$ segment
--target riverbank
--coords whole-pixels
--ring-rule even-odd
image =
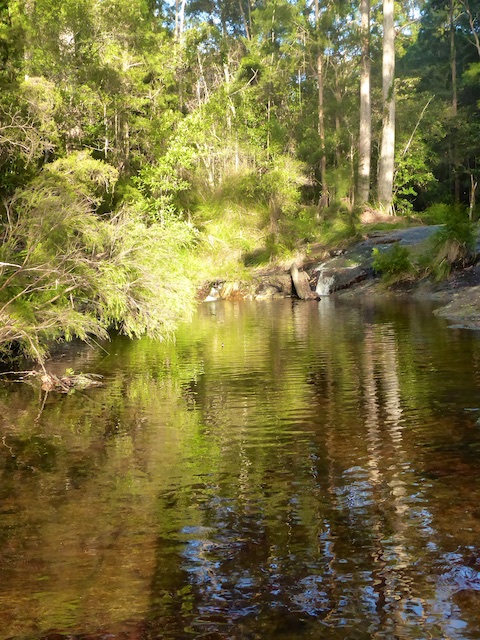
[[[254,299],[258,300],[287,297],[298,297],[309,300],[313,297],[336,296],[346,301],[360,297],[405,297],[439,303],[434,313],[447,319],[456,327],[480,329],[480,265],[475,260],[466,267],[454,270],[444,279],[440,281],[425,277],[418,280],[410,278],[389,286],[376,274],[373,264],[375,253],[387,252],[395,243],[414,252],[419,252],[442,226],[434,225],[391,230],[366,232],[363,239],[349,246],[327,250],[320,245],[309,247],[292,260],[265,268],[252,270],[250,282],[233,282],[218,280],[204,287],[199,298],[207,303],[222,299]],[[296,281],[299,273],[304,287],[300,290]],[[477,242],[476,255],[480,256],[480,247]]]
[[[354,300],[360,297],[379,298],[405,298],[435,303],[434,314],[449,320],[451,328],[480,329],[480,264],[476,265],[454,272],[443,282],[436,282],[426,279],[419,282],[410,283],[387,287],[379,278],[372,278],[349,288],[332,294],[345,301]]]
[[[388,286],[374,273],[368,271],[368,264],[362,264],[367,276],[359,283],[353,283],[351,287],[340,290],[333,294],[345,300],[361,296],[378,297],[402,297],[436,303],[435,314],[448,320],[451,326],[457,328],[480,329],[480,265],[477,261],[480,254],[479,242],[477,240],[476,257],[467,267],[453,270],[445,279],[439,281],[426,277],[419,280],[409,280]],[[439,225],[429,227],[417,227],[406,230],[398,230],[389,234],[378,234],[375,239],[382,251],[387,245],[397,241],[401,246],[407,246],[414,251],[425,245],[429,238],[440,229]],[[352,254],[364,251],[370,244],[366,241],[352,248]],[[351,253],[346,251],[347,256]]]

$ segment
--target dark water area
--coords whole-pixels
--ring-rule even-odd
[[[345,305],[328,299],[317,302],[212,303],[203,305],[193,323],[180,329],[175,345],[118,338],[100,348],[72,350],[51,365],[57,374],[68,368],[105,375],[103,387],[69,395],[44,394],[25,384],[0,384],[0,640],[255,639],[480,639],[480,333],[451,329],[427,307],[405,303]]]

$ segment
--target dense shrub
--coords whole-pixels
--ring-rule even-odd
[[[193,234],[188,224],[177,221],[148,225],[130,212],[123,211],[114,216],[100,216],[96,212],[115,184],[118,175],[114,168],[82,152],[48,165],[28,187],[17,192],[7,205],[2,223],[2,244],[0,250],[0,351],[5,358],[16,346],[23,353],[40,361],[44,359],[49,341],[77,337],[87,341],[94,336],[105,339],[109,328],[113,327],[130,336],[148,335],[162,337],[175,328],[177,321],[191,310],[193,303],[193,286],[186,274],[182,253],[192,242]]]
[[[381,274],[384,281],[389,284],[410,279],[415,272],[415,267],[411,259],[410,253],[407,247],[401,245],[396,243],[387,251],[383,252],[376,248],[373,251],[374,258],[373,263],[373,267],[376,272]]]
[[[466,266],[473,259],[476,240],[476,227],[470,220],[464,207],[456,206],[443,209],[445,223],[432,239],[429,255],[430,261],[429,269],[438,280],[447,276],[453,268]]]

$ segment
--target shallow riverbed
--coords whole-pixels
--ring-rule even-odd
[[[0,640],[51,638],[260,640],[398,638],[480,638],[480,333],[450,328],[426,306],[402,302],[344,304],[326,298],[318,302],[204,303],[193,323],[180,329],[175,345],[116,338],[96,349],[71,349],[51,365],[57,374],[67,369],[104,374],[104,387],[70,395],[44,394],[24,384],[4,383],[0,386]]]

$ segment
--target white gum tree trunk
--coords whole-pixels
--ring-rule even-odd
[[[392,212],[394,164],[395,136],[395,94],[394,90],[395,70],[395,40],[394,17],[394,0],[383,0],[383,48],[382,71],[383,107],[383,121],[381,147],[378,176],[378,200],[382,209]]]
[[[320,24],[319,1],[315,0],[315,19],[318,45],[319,49],[317,53],[317,72],[318,94],[318,132],[321,150],[320,169],[321,191],[319,205],[320,209],[327,207],[329,203],[327,177],[327,169],[325,139],[325,124],[324,101],[324,78],[325,74],[324,65],[324,57],[320,41]]]
[[[371,152],[371,96],[370,83],[371,73],[370,50],[370,0],[361,0],[360,6],[361,16],[361,45],[362,49],[361,58],[360,99],[359,153],[359,159],[357,185],[355,201],[355,206],[360,206],[368,202],[370,193],[370,174]]]

